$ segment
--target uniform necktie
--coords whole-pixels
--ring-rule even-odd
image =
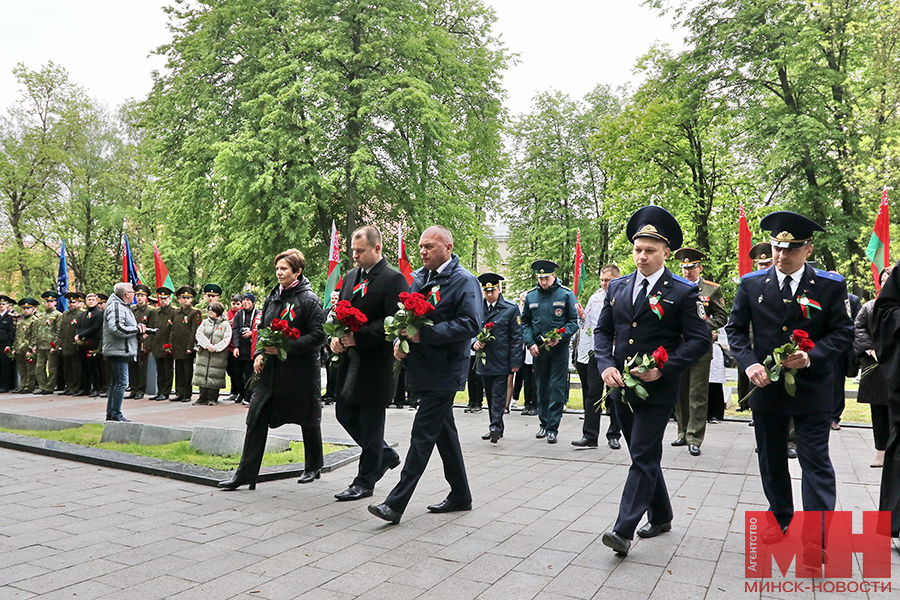
[[[786,276],[783,282],[781,290],[781,294],[785,304],[789,303],[793,300],[793,296],[791,288],[792,276]]]
[[[644,278],[641,283],[641,288],[634,300],[634,305],[635,311],[639,307],[642,301],[646,300],[647,296],[647,290],[649,283],[648,279]]]

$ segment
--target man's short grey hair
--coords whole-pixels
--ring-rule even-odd
[[[113,291],[115,295],[119,297],[120,299],[124,299],[126,293],[133,291],[133,287],[131,283],[125,282],[120,282],[115,285]]]
[[[355,239],[358,237],[364,237],[366,240],[369,247],[374,247],[377,245],[382,245],[382,235],[376,226],[367,225],[359,228],[354,232],[351,239]]]
[[[434,229],[440,232],[443,242],[447,244],[453,244],[453,236],[449,229],[441,225],[433,225],[427,229]]]

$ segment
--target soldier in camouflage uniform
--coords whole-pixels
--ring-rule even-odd
[[[178,311],[170,304],[173,291],[167,287],[163,286],[156,289],[159,308],[152,310],[150,321],[150,326],[158,330],[157,334],[149,339],[149,350],[155,358],[157,369],[157,395],[151,399],[159,401],[168,400],[173,384],[174,361],[171,343],[171,331]]]
[[[22,385],[13,392],[18,393],[32,393],[36,387],[35,374],[36,334],[37,322],[35,310],[39,303],[35,298],[26,297],[21,299],[18,303],[22,310],[22,315],[16,323],[16,337],[14,347],[17,369]]]
[[[146,393],[149,346],[149,342],[146,336],[140,335],[138,339],[138,348],[136,361],[129,364],[129,383],[131,390],[125,399],[142,399]],[[138,325],[142,324],[146,327],[151,327],[150,323],[153,310],[148,303],[150,291],[148,286],[141,284],[134,286],[136,304],[131,306],[136,321]]]
[[[64,395],[70,396],[77,395],[82,389],[82,379],[81,375],[83,367],[80,358],[79,347],[75,342],[74,337],[78,327],[78,318],[84,309],[84,295],[79,292],[67,292],[64,297],[69,301],[69,307],[58,319],[59,327],[58,344],[65,376],[65,390]]]
[[[45,303],[44,310],[36,314],[37,324],[35,335],[36,355],[35,369],[37,384],[36,394],[41,395],[52,394],[56,386],[59,354],[58,344],[61,313],[55,309],[59,295],[56,291],[47,291],[40,296]]]

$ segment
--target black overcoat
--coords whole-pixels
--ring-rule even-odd
[[[889,403],[900,403],[900,267],[899,261],[876,298],[874,308],[872,338],[881,369],[884,373],[888,388]]]
[[[269,427],[274,428],[289,423],[311,426],[317,425],[321,417],[321,383],[319,351],[325,339],[325,334],[322,326],[325,318],[320,300],[312,291],[308,280],[302,275],[298,284],[279,293],[279,286],[275,286],[264,304],[260,329],[268,328],[275,317],[287,321],[291,327],[299,329],[301,334],[299,339],[288,342],[287,360],[281,361],[274,355],[269,355],[258,382],[253,388],[250,407],[246,423],[252,428],[266,403],[273,402]],[[254,355],[262,354],[265,348],[258,343]]]
[[[523,363],[523,331],[518,307],[506,300],[500,295],[492,309],[488,312],[485,305],[485,312],[482,322],[482,329],[488,323],[494,323],[491,332],[495,339],[487,342],[484,349],[485,355],[485,361],[483,365],[480,359],[476,360],[476,371],[478,375],[495,376],[509,375],[513,368],[520,368]]]
[[[362,277],[362,269],[356,267],[346,275],[339,300],[349,300],[352,306],[365,314],[368,320],[354,335],[354,358],[344,354],[337,365],[336,400],[350,404],[387,406],[393,399],[397,383],[397,379],[393,372],[393,343],[385,340],[384,319],[398,311],[399,294],[408,290],[406,278],[398,271],[389,266],[383,257],[369,272],[366,277]],[[359,286],[362,281],[367,282],[364,288]]]

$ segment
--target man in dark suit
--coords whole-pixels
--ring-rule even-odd
[[[787,449],[789,421],[793,417],[802,476],[802,501],[804,511],[834,511],[836,498],[835,474],[828,451],[833,398],[834,377],[844,375],[835,371],[835,365],[852,344],[853,324],[849,314],[846,283],[840,275],[814,269],[805,262],[813,251],[812,238],[814,231],[825,231],[818,224],[796,213],[779,210],[761,219],[760,228],[770,231],[775,265],[769,269],[745,275],[740,282],[726,329],[730,346],[738,364],[757,388],[749,398],[755,424],[760,474],[770,510],[782,530],[788,527],[794,514]],[[764,363],[773,350],[789,342],[795,329],[805,331],[816,346],[808,352],[799,351],[784,358],[782,364],[785,370],[796,369],[794,395],[785,388],[785,374],[773,383]],[[821,540],[804,539],[805,544],[814,543],[821,549]]]
[[[397,382],[392,369],[394,360],[392,344],[385,339],[384,318],[397,312],[399,294],[409,289],[405,277],[398,271],[389,266],[382,255],[382,235],[374,226],[364,226],[355,231],[351,240],[353,258],[357,266],[345,276],[339,299],[348,301],[366,316],[368,322],[355,332],[350,332],[339,338],[333,337],[328,342],[332,352],[341,357],[335,369],[335,417],[362,450],[357,475],[346,490],[335,495],[338,501],[355,500],[372,496],[375,485],[387,470],[400,465],[400,456],[384,442],[385,409],[393,399]],[[352,348],[353,357],[345,355]]]
[[[475,360],[475,368],[483,383],[483,387],[487,397],[490,417],[489,432],[481,437],[496,444],[503,435],[504,429],[503,419],[509,375],[518,371],[523,362],[523,337],[518,307],[504,299],[500,291],[500,281],[505,279],[496,273],[484,273],[478,277],[484,298],[482,330],[490,323],[490,332],[494,339],[483,343],[475,340],[472,348],[476,351]],[[479,356],[478,352],[483,352],[485,356]]]
[[[679,248],[684,240],[680,226],[671,214],[656,205],[637,210],[630,218],[626,228],[627,237],[633,244],[633,256],[638,271],[611,281],[595,334],[595,355],[602,379],[610,387],[625,388],[616,409],[632,461],[623,492],[617,520],[612,531],[603,534],[602,542],[621,555],[627,555],[637,526],[646,512],[649,522],[636,531],[641,538],[650,538],[671,530],[673,512],[661,469],[662,441],[668,421],[678,399],[681,374],[709,350],[711,341],[697,285],[673,274],[664,265],[673,248]],[[638,379],[648,394],[647,399],[641,399],[632,387],[626,387],[621,373],[631,358],[649,355],[661,347],[666,350],[669,359],[662,368],[654,368],[641,373],[635,368],[630,369],[631,375]]]
[[[369,511],[380,518],[395,524],[399,522],[436,445],[443,463],[443,471],[451,489],[445,501],[427,507],[429,511],[439,513],[470,510],[472,501],[457,431],[452,413],[455,393],[464,389],[467,376],[471,340],[477,333],[482,322],[482,301],[478,280],[461,265],[459,257],[452,253],[453,237],[449,230],[441,226],[432,226],[421,235],[419,245],[423,267],[415,272],[410,292],[423,294],[436,309],[428,315],[434,325],[424,327],[409,339],[410,350],[408,354],[400,351],[399,340],[394,343],[394,357],[405,362],[407,383],[419,406],[412,426],[410,446],[399,482],[382,504],[369,506]]]
[[[834,378],[834,405],[831,426],[832,430],[841,430],[840,422],[843,411],[845,407],[845,399],[846,393],[845,389],[846,379],[845,375],[850,377],[854,377],[858,371],[858,364],[856,361],[856,356],[851,346],[851,348],[843,358],[839,358],[835,370],[841,374]],[[862,306],[860,299],[857,295],[848,292],[848,305],[850,312],[851,318],[854,322]],[[853,365],[853,372],[850,371],[850,365]]]

